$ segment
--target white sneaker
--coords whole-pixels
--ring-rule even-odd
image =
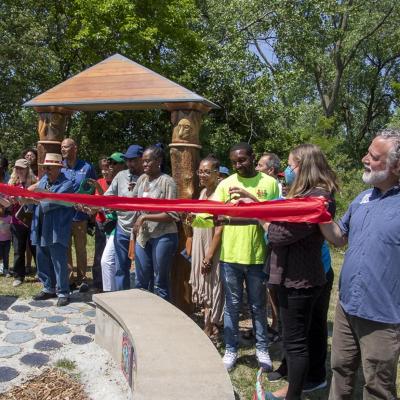
[[[263,369],[265,372],[269,372],[272,371],[272,364],[268,351],[265,351],[256,349],[256,358],[259,364],[259,367]]]
[[[225,368],[229,371],[231,371],[235,366],[237,359],[237,354],[236,352],[232,352],[228,350],[226,350],[224,355],[223,357],[223,361]]]
[[[13,287],[17,287],[21,285],[23,282],[22,280],[17,278],[17,279],[14,280],[12,285]]]

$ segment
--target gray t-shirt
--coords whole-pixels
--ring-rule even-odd
[[[110,195],[125,197],[134,197],[133,190],[129,191],[129,183],[138,181],[138,176],[131,174],[128,169],[119,172],[112,181],[110,186],[104,194],[106,196],[112,196]],[[138,212],[124,211],[117,211],[118,220],[118,224],[127,235],[130,235],[133,225],[136,219],[139,214]]]
[[[142,174],[138,180],[133,192],[133,196],[138,197],[144,197],[156,199],[175,199],[177,196],[177,189],[176,184],[172,177],[166,174],[162,174],[157,178],[150,182],[147,174]],[[151,238],[157,238],[166,234],[177,233],[177,226],[175,222],[161,222],[145,221],[142,226],[136,238],[137,243],[144,248],[147,242]],[[167,212],[175,221],[179,221],[179,217],[177,213],[173,212]]]

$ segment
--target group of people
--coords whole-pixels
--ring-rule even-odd
[[[388,129],[378,133],[362,160],[364,168],[363,181],[372,187],[358,196],[338,223],[293,223],[220,216],[214,218],[204,214],[179,214],[175,212],[127,212],[29,199],[0,197],[3,226],[8,209],[10,211],[14,249],[22,254],[30,247],[37,264],[38,276],[44,287],[35,299],[45,299],[58,296],[58,306],[67,304],[71,289],[87,290],[86,232],[90,218],[95,218],[95,254],[93,268],[93,283],[99,291],[125,290],[131,287],[130,272],[135,268],[135,287],[151,291],[166,300],[170,299],[170,273],[173,258],[178,249],[177,222],[191,225],[193,233],[184,252],[191,265],[192,301],[203,309],[205,332],[210,336],[217,334],[222,327],[225,344],[224,365],[229,370],[234,368],[238,359],[239,337],[239,319],[243,304],[243,293],[246,289],[256,343],[256,359],[271,381],[287,378],[288,385],[275,392],[266,394],[267,399],[300,399],[303,393],[327,387],[327,317],[333,280],[328,241],[337,246],[348,246],[340,276],[339,297],[334,322],[331,355],[332,381],[329,398],[333,400],[353,398],[357,370],[361,362],[365,381],[363,391],[365,399],[396,399],[396,379],[400,348],[400,225],[398,204],[400,197],[400,130]],[[197,172],[202,189],[199,199],[225,202],[253,202],[322,196],[333,219],[335,215],[335,195],[339,189],[337,178],[320,148],[311,144],[303,144],[291,150],[284,174],[285,184],[277,180],[281,162],[276,154],[266,152],[256,164],[254,151],[246,142],[231,146],[229,157],[234,173],[230,175],[215,156],[209,155],[201,160]],[[60,154],[47,154],[42,166],[45,173],[38,182],[30,160],[25,157],[15,162],[11,178],[5,177],[4,168],[0,172],[9,183],[35,191],[49,191],[57,193],[91,193],[95,195],[168,199],[176,199],[177,191],[174,179],[163,171],[163,149],[158,145],[144,149],[134,143],[123,153],[115,153],[99,161],[102,178],[97,179],[92,165],[77,158],[77,144],[71,139],[64,139]],[[269,350],[269,331],[280,331],[284,353],[280,367],[273,372]],[[14,258],[14,285],[22,284],[24,278],[25,262]],[[71,258],[68,254],[73,237],[77,254],[77,276],[73,276]],[[18,219],[21,208],[34,214],[31,228]],[[267,325],[267,297],[272,309],[272,326]],[[1,245],[4,263],[7,246]]]

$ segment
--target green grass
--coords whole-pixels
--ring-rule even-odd
[[[7,278],[1,275],[0,278],[0,295],[7,296],[13,296],[22,298],[26,299],[31,297],[40,292],[42,285],[38,282],[36,280],[34,276],[27,276],[23,284],[15,288],[12,286],[13,278]],[[94,238],[87,236],[88,243],[87,247],[88,261],[88,266],[92,265],[93,261],[94,249]],[[12,268],[13,262],[13,249],[11,249],[10,258],[10,265]],[[88,278],[91,278],[91,273],[92,272],[88,271]],[[75,261],[75,256],[73,253],[73,258]],[[34,267],[34,263],[32,260],[32,264]]]
[[[76,367],[76,363],[73,361],[66,358],[64,358],[57,360],[57,362],[55,364],[56,367],[61,369],[69,371],[73,371]]]
[[[81,372],[78,372],[80,371],[76,369],[76,362],[68,359],[66,358],[62,358],[58,360],[57,360],[55,364],[55,367],[65,373],[70,377],[79,382],[80,382],[81,378]]]

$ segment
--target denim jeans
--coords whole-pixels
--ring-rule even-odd
[[[173,257],[177,249],[178,236],[176,233],[166,234],[157,238],[150,238],[143,249],[137,242],[135,248],[136,283],[136,288],[146,289],[153,292],[165,300],[169,300],[170,296],[170,268]]]
[[[131,261],[128,256],[129,245],[130,239],[130,235],[126,234],[118,224],[117,224],[114,237],[115,257],[116,270],[115,275],[115,290],[125,290],[130,289],[130,271]]]
[[[5,240],[7,241],[0,241],[0,257],[2,258],[3,262],[3,272],[5,273],[9,268],[9,256],[11,245],[11,241],[9,240]]]
[[[43,291],[47,293],[56,293],[60,297],[68,297],[69,293],[69,275],[67,258],[68,248],[58,243],[47,246],[36,246],[36,253],[38,276],[43,285]]]
[[[232,263],[220,262],[221,272],[225,295],[224,324],[224,337],[226,349],[232,352],[237,352],[239,340],[239,317],[242,305],[243,287],[243,283],[246,282],[248,301],[251,309],[253,324],[256,340],[256,347],[258,350],[267,351],[268,346],[267,327],[266,296],[266,275],[263,269],[264,265],[247,265]]]

